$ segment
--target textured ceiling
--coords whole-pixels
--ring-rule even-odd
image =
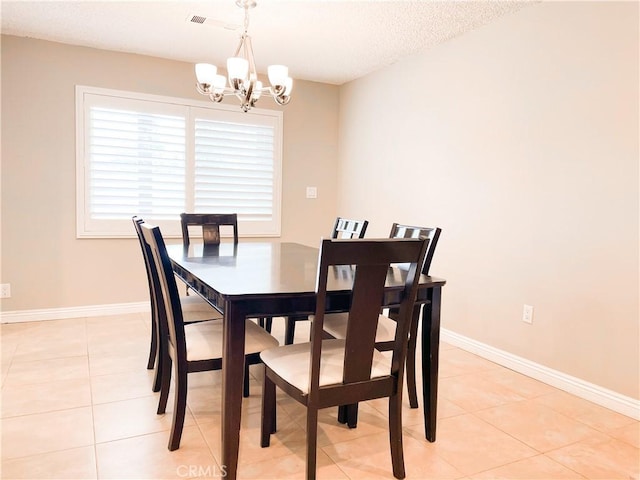
[[[393,63],[405,56],[422,51],[527,6],[529,1],[406,1],[258,0],[258,6],[251,10],[249,32],[252,38],[258,72],[265,72],[268,64],[286,64],[294,78],[336,84],[342,84]],[[244,12],[233,0],[185,1],[1,1],[2,34],[30,37],[83,46],[148,55],[196,63],[205,62],[224,67],[227,57],[234,53],[240,31],[224,28],[221,24],[242,25]],[[201,24],[187,22],[187,18],[194,14],[210,18],[208,22]]]

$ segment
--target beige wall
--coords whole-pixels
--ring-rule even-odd
[[[195,91],[193,65],[169,60],[119,53],[2,35],[2,260],[1,283],[11,283],[12,298],[2,300],[2,311],[42,309],[134,302],[148,299],[144,270],[137,240],[75,239],[75,85],[84,85],[187,98],[202,99]],[[310,82],[296,81],[294,88],[295,95],[284,112],[284,134],[282,239],[316,245],[320,236],[330,231],[335,215],[335,197],[328,192],[334,187],[337,167],[337,133],[338,87]],[[319,197],[314,201],[305,199],[305,186],[318,186]],[[268,108],[275,104],[264,98],[259,107]]]
[[[549,2],[535,5],[343,87],[340,93],[340,174],[339,211],[370,220],[369,234],[386,235],[393,221],[444,228],[431,273],[446,278],[442,314],[443,327],[476,340],[631,397],[639,399],[639,242],[638,3]],[[535,306],[533,325],[521,322],[524,303]]]

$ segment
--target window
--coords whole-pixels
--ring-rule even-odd
[[[243,236],[278,236],[280,232],[280,204],[282,137],[282,112],[254,109],[247,113],[231,107],[203,102],[78,86],[76,90],[77,132],[77,234],[78,238],[135,236],[130,217],[137,215],[160,226],[165,236],[180,236],[179,214],[183,212],[208,213],[238,213],[239,233]]]

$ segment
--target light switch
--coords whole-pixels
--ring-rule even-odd
[[[306,198],[313,199],[317,198],[317,187],[306,187]]]

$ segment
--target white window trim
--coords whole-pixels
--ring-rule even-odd
[[[119,232],[95,232],[87,228],[88,191],[84,188],[87,181],[85,167],[86,158],[85,153],[86,137],[85,120],[85,95],[100,95],[126,99],[156,102],[185,107],[190,107],[237,112],[239,107],[203,101],[94,87],[77,85],[76,91],[76,238],[135,238],[136,234],[129,218],[129,228]],[[239,236],[244,237],[279,237],[281,233],[282,158],[283,152],[282,140],[283,136],[283,112],[275,110],[255,108],[243,115],[268,117],[275,123],[276,132],[274,136],[273,220],[270,224],[271,228],[257,233],[252,225],[245,224],[239,219]],[[156,222],[161,228],[166,238],[180,238],[180,221],[177,217],[175,222]],[[188,158],[193,158],[195,138],[192,131],[194,123],[190,113],[187,117],[187,138],[186,153]],[[187,199],[193,198],[193,189],[188,185],[186,191]],[[188,168],[193,168],[189,161]]]

